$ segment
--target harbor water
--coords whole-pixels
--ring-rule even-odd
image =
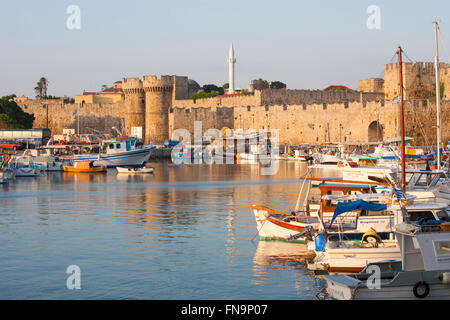
[[[119,174],[111,167],[107,173],[85,174],[49,172],[35,178],[17,178],[9,184],[0,187],[0,299],[314,299],[323,286],[322,280],[304,268],[304,245],[279,242],[259,241],[254,217],[249,207],[254,204],[267,206],[275,210],[288,212],[294,208],[300,186],[300,179],[306,172],[306,163],[281,161],[276,175],[261,175],[260,165],[186,165],[174,166],[166,162],[153,162],[154,175],[135,175]],[[68,289],[68,266],[78,266],[80,273],[80,289]]]

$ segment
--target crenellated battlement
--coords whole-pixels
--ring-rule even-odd
[[[166,76],[168,75],[163,76],[158,80],[157,76],[153,75],[146,75],[148,76],[143,76],[143,87],[145,91],[158,92],[164,92],[173,90],[173,76]]]
[[[143,91],[143,85],[141,80],[139,79],[141,78],[122,78],[122,90],[123,90],[125,94],[129,94],[142,93]]]

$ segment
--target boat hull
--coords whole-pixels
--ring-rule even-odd
[[[450,300],[450,286],[438,280],[439,276],[442,272],[416,271],[418,272],[399,272],[392,280],[381,280],[379,288],[368,288],[366,281],[354,279],[344,275],[339,275],[325,276],[326,284],[329,297],[338,300],[385,300],[389,299],[402,300],[420,300],[427,299],[432,300],[436,299],[443,300]],[[416,297],[414,293],[414,288],[418,282],[426,282],[429,287],[429,292],[427,296],[423,298]]]
[[[41,171],[38,167],[34,168],[33,167],[31,168],[16,168],[16,171],[15,176],[18,177],[35,177],[40,175]]]
[[[265,241],[275,240],[286,241],[289,237],[304,231],[305,227],[310,226],[316,226],[316,224],[295,222],[296,221],[289,222],[285,222],[275,218],[271,216],[271,212],[275,214],[275,211],[264,207],[252,206],[251,208],[254,214],[256,220],[258,233],[260,240],[267,240]],[[300,243],[306,243],[306,237],[301,237],[297,239],[294,241]]]
[[[350,248],[334,249],[326,248],[325,252],[316,252],[317,257],[314,263],[324,265],[329,272],[336,273],[359,273],[365,268],[367,264],[388,260],[401,260],[400,248],[397,246],[393,247],[379,248]]]
[[[143,149],[137,150],[124,152],[120,152],[111,154],[89,154],[75,155],[72,160],[76,162],[81,161],[93,161],[94,166],[105,166],[109,167],[126,166],[140,166],[149,159],[152,149]]]
[[[123,174],[150,174],[154,172],[154,169],[150,167],[144,167],[140,168],[134,167],[116,167],[117,172]]]
[[[65,172],[78,173],[97,173],[106,172],[107,170],[106,166],[102,166],[94,167],[90,169],[79,169],[72,167],[63,165],[63,168]]]

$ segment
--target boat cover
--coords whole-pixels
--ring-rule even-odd
[[[363,200],[355,200],[357,201],[347,202],[338,202],[338,203],[335,209],[329,228],[331,228],[332,225],[337,216],[338,216],[346,212],[354,211],[359,209],[363,210],[374,211],[379,211],[386,210],[387,206],[386,204],[371,203]]]

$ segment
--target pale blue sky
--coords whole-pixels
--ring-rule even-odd
[[[221,85],[228,82],[228,67],[226,62],[230,40],[234,43],[236,58],[236,87],[244,87],[253,79],[261,77],[270,81],[278,80],[287,83],[288,88],[321,89],[333,84],[342,84],[356,89],[358,79],[382,76],[384,64],[390,61],[399,44],[411,59],[419,61],[432,61],[434,57],[434,38],[432,21],[438,19],[444,39],[450,49],[450,0],[420,1],[343,1],[287,1],[243,0],[213,1],[193,0],[189,1],[117,0],[63,0],[17,1],[2,1],[0,12],[0,35],[1,39],[0,62],[1,83],[0,96],[13,93],[33,97],[36,82],[42,75],[50,79],[49,94],[72,96],[83,91],[98,91],[103,83],[108,85],[121,78],[154,74],[185,75],[202,85],[210,83]],[[81,30],[68,30],[66,9],[71,3],[81,7]],[[365,26],[368,15],[365,11],[369,5],[378,5],[381,10],[381,30],[370,30]],[[445,49],[441,44],[440,60],[449,63]]]

